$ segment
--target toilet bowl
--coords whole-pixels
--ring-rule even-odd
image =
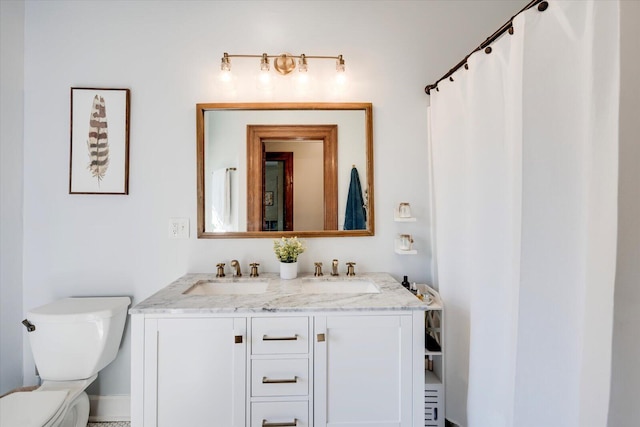
[[[97,298],[66,298],[31,310],[23,323],[27,326],[34,360],[43,383],[36,391],[12,393],[0,399],[0,427],[86,427],[89,414],[89,400],[85,390],[97,377],[98,372],[115,359],[123,333],[127,309],[131,301],[129,297],[101,297]]]

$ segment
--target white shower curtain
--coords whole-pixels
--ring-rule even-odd
[[[469,70],[461,69],[431,92],[430,128],[437,283],[445,303],[445,378],[447,418],[464,427],[605,427],[608,410],[616,248],[619,69],[619,1],[554,1],[543,13],[534,8],[513,19],[514,35],[506,34],[492,45],[492,53],[477,52],[468,59]]]

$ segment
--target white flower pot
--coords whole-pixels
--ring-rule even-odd
[[[297,268],[298,262],[288,263],[281,262],[280,265],[280,275],[281,279],[285,279],[286,280],[291,279],[295,279],[297,276]]]

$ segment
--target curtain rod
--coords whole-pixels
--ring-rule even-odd
[[[490,53],[491,49],[489,45],[507,31],[511,34],[513,34],[512,22],[514,18],[523,12],[537,5],[539,11],[543,11],[547,9],[548,5],[548,2],[544,0],[533,0],[517,13],[506,23],[490,36],[482,43],[451,69],[442,77],[434,83],[426,86],[424,90],[427,95],[430,95],[430,91],[437,88],[438,83],[443,80],[450,77],[453,73],[463,66],[468,70],[467,60],[473,53],[486,48],[486,53]]]

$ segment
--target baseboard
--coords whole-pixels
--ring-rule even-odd
[[[89,395],[90,405],[90,409],[89,422],[130,421],[130,395],[110,395],[106,396],[98,395]]]

